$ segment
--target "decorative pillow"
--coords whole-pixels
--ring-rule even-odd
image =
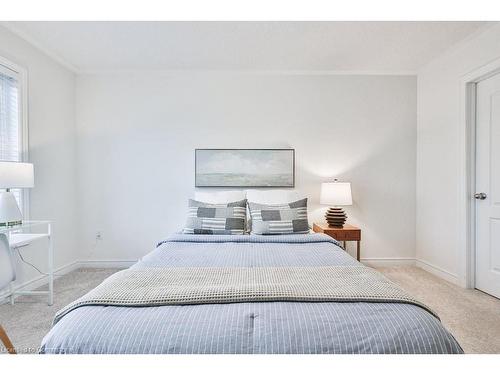
[[[182,233],[189,234],[245,234],[246,207],[246,199],[239,201],[222,204],[211,204],[190,199],[189,204],[187,222],[185,227]]]
[[[309,233],[309,228],[307,214],[307,198],[303,199],[286,204],[268,205],[261,204],[250,202],[248,203],[252,220],[252,225],[251,234],[288,234]]]
[[[246,197],[247,201],[260,204],[271,205],[285,205],[291,202],[306,198],[306,196],[297,190],[293,189],[282,189],[264,190],[250,189],[246,191]],[[248,211],[247,213],[247,232],[251,232],[252,226],[252,220]]]

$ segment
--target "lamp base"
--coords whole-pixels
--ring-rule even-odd
[[[330,207],[327,211],[325,215],[326,220],[329,225],[329,226],[334,227],[342,228],[346,221],[347,217],[347,216],[343,208],[337,207]]]
[[[22,224],[22,215],[14,195],[9,191],[0,193],[0,227],[7,227]]]
[[[0,223],[0,228],[7,228],[22,225],[22,219],[21,221],[17,221],[7,222]]]

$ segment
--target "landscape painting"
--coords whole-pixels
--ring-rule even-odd
[[[195,183],[196,187],[294,187],[295,180],[294,171],[294,149],[195,149]]]

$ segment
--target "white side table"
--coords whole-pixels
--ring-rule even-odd
[[[47,254],[48,272],[47,270],[48,282],[48,290],[41,291],[31,290],[14,290],[13,283],[11,283],[10,292],[10,300],[11,304],[14,304],[15,295],[48,295],[48,305],[53,305],[53,283],[54,279],[53,264],[53,252],[52,229],[52,221],[25,221],[20,225],[9,227],[0,227],[0,233],[5,233],[9,241],[10,248],[13,249],[20,248],[28,245],[35,241],[45,238],[48,240]],[[41,231],[41,229],[46,229],[45,231]]]

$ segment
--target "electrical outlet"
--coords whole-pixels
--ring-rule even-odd
[[[99,241],[103,239],[102,237],[102,233],[101,231],[97,231],[96,234],[96,240]]]

